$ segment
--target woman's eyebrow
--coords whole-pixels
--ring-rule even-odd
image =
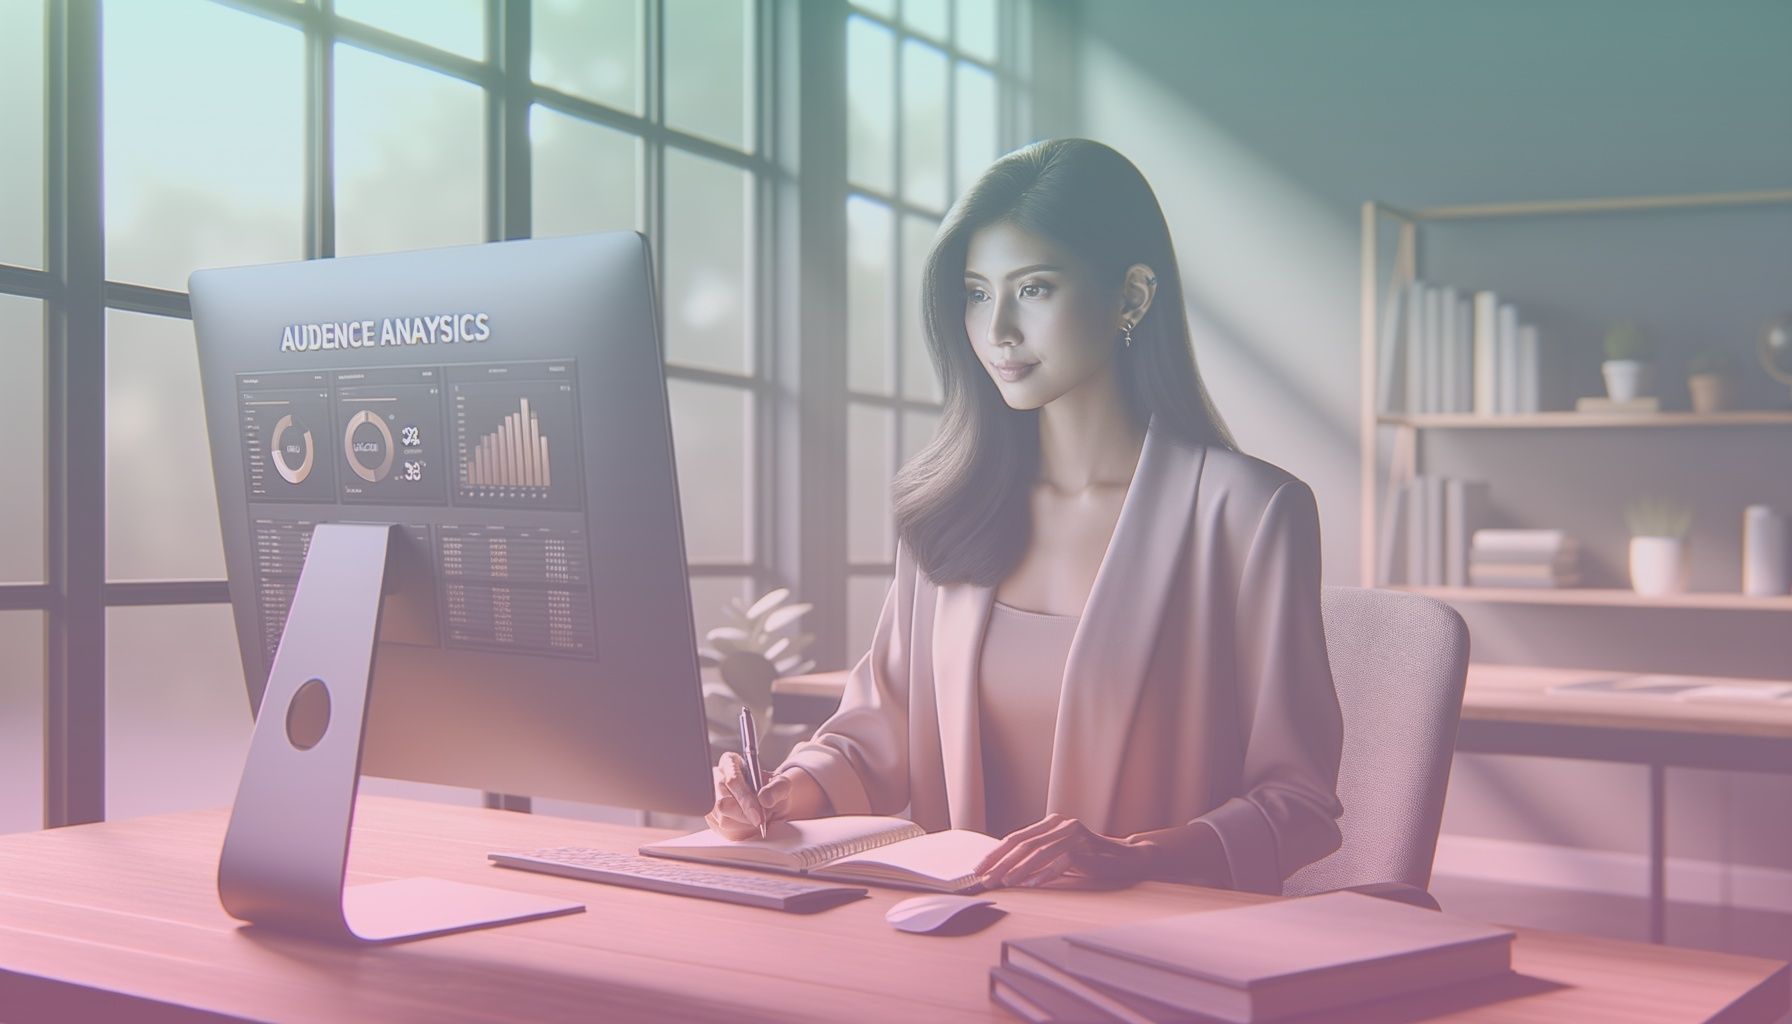
[[[1005,280],[1011,280],[1037,271],[1056,271],[1061,269],[1055,265],[1045,264],[1035,264],[1017,269],[1006,276]],[[964,277],[987,281],[980,273],[967,269]]]

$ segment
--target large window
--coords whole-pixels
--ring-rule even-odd
[[[1004,114],[1003,99],[1025,90],[1013,67],[1014,12],[999,0],[855,0],[846,26],[847,68],[848,452],[848,651],[866,651],[893,570],[894,532],[890,516],[889,483],[896,467],[930,439],[939,421],[941,389],[921,324],[921,269],[945,209],[1014,139],[1012,114]]]
[[[696,628],[719,626],[728,602],[783,584],[772,523],[805,522],[812,490],[781,492],[775,468],[794,383],[773,352],[815,308],[779,308],[780,287],[807,265],[837,267],[852,340],[835,396],[851,427],[848,460],[819,470],[841,491],[852,522],[823,568],[849,579],[849,635],[820,638],[815,650],[861,651],[890,569],[889,474],[937,423],[938,388],[916,327],[914,270],[949,199],[1017,133],[1007,65],[1015,0],[911,0],[849,6],[842,0],[116,0],[0,0],[0,378],[0,474],[0,665],[1,830],[229,801],[251,723],[230,618],[185,281],[193,269],[616,229],[643,230],[653,243]],[[795,111],[805,123],[838,124],[845,252],[804,252],[779,197],[808,186],[776,120]],[[797,95],[786,83],[791,23],[844,24],[846,82]]]

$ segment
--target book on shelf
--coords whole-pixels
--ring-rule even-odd
[[[1581,584],[1579,540],[1558,531],[1502,531],[1483,530],[1476,533],[1470,549],[1468,568],[1468,583],[1472,586],[1515,587],[1567,587]]]
[[[1562,546],[1553,552],[1540,552],[1509,550],[1490,550],[1473,547],[1469,548],[1469,565],[1490,568],[1506,565],[1550,565],[1564,569],[1574,568],[1579,558],[1579,549],[1577,544]]]
[[[1451,397],[1456,369],[1455,336],[1455,320],[1457,300],[1456,289],[1446,286],[1437,288],[1435,295],[1436,304],[1433,342],[1438,356],[1434,363],[1431,383],[1433,411],[1441,413],[1457,412]]]
[[[1426,348],[1423,342],[1425,335],[1425,299],[1426,283],[1415,279],[1407,288],[1405,334],[1406,338],[1405,391],[1404,410],[1410,414],[1427,412],[1424,394]]]
[[[1427,489],[1422,475],[1413,477],[1404,488],[1406,511],[1404,518],[1404,535],[1401,542],[1405,550],[1405,565],[1404,582],[1410,585],[1426,585],[1429,581],[1426,575],[1425,540],[1425,523],[1428,519]]]
[[[1602,396],[1584,396],[1576,399],[1576,411],[1591,413],[1612,413],[1651,414],[1660,412],[1658,396],[1643,396],[1621,401]]]
[[[1273,1020],[1508,974],[1514,931],[1353,892],[1340,891],[1068,933],[1064,971],[1086,983],[1139,996],[1176,1010],[1240,1024]]]
[[[1473,298],[1464,294],[1457,300],[1456,317],[1457,330],[1456,341],[1456,364],[1457,370],[1452,411],[1463,413],[1473,412],[1474,366],[1473,333]]]
[[[1410,482],[1402,482],[1393,491],[1383,512],[1378,550],[1378,586],[1390,586],[1407,578],[1407,561],[1404,550],[1405,523],[1409,501]]]
[[[1419,474],[1403,484],[1391,496],[1381,524],[1380,574],[1383,585],[1398,583],[1415,586],[1461,585],[1466,581],[1470,550],[1470,538],[1490,516],[1490,486],[1486,481],[1452,478],[1434,474]]]
[[[1496,353],[1495,349],[1498,296],[1494,291],[1482,290],[1474,294],[1474,354],[1475,374],[1473,411],[1479,415],[1492,415],[1497,412],[1495,382]]]
[[[1516,307],[1488,289],[1471,293],[1418,278],[1390,289],[1387,311],[1377,326],[1378,375],[1377,390],[1378,410],[1411,414],[1458,414],[1497,415],[1538,411],[1541,373],[1536,326],[1520,322]]]
[[[1394,388],[1396,373],[1402,359],[1400,340],[1406,302],[1406,294],[1411,285],[1400,284],[1392,287],[1380,325],[1379,340],[1377,408],[1386,413],[1394,412]]]
[[[1447,560],[1444,583],[1449,586],[1463,586],[1467,584],[1471,535],[1487,520],[1490,501],[1490,485],[1486,480],[1455,478],[1445,478],[1444,546]]]
[[[1425,481],[1426,518],[1424,523],[1425,581],[1429,586],[1441,584],[1443,577],[1443,524],[1446,512],[1444,507],[1445,491],[1445,478],[1428,473],[1421,478]]]
[[[952,893],[976,892],[982,888],[974,869],[984,856],[1000,844],[998,839],[970,830],[950,829],[930,833],[907,819],[870,815],[843,815],[772,823],[766,836],[733,841],[709,829],[640,846],[640,854],[777,871],[828,879]]]
[[[1552,528],[1481,528],[1472,533],[1472,546],[1479,551],[1506,551],[1547,552],[1552,554],[1559,549],[1568,546],[1578,546],[1578,540],[1564,530]]]
[[[1501,303],[1496,310],[1496,411],[1501,414],[1511,414],[1517,412],[1516,392],[1517,388],[1517,339],[1518,323],[1516,307],[1509,303]]]
[[[1539,343],[1537,329],[1534,325],[1520,324],[1518,335],[1517,397],[1516,413],[1535,413],[1540,411],[1539,393],[1541,376]]]

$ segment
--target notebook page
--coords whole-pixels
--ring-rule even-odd
[[[764,839],[756,837],[733,841],[709,829],[641,846],[641,853],[673,856],[685,859],[728,861],[761,864],[795,870],[810,868],[844,856],[924,833],[919,826],[902,818],[866,815],[846,815],[803,820],[772,822]]]
[[[960,829],[949,829],[926,834],[833,861],[826,866],[829,873],[848,871],[857,868],[871,869],[882,876],[885,872],[875,869],[890,869],[954,887],[961,887],[976,882],[974,867],[1000,843],[999,839],[977,832]]]

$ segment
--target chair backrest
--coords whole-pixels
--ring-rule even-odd
[[[1377,882],[1400,881],[1424,890],[1429,883],[1457,732],[1469,655],[1469,634],[1461,615],[1447,604],[1415,593],[1327,585],[1322,588],[1322,612],[1330,665],[1342,715],[1343,739],[1337,792],[1343,807],[1341,848],[1289,876],[1282,891],[1287,895],[1303,895]]]

